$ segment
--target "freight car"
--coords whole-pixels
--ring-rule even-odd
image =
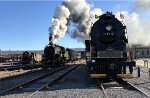
[[[27,51],[25,51],[24,53],[23,51],[22,62],[24,64],[31,64],[39,62],[42,60],[42,55],[37,53],[31,53]]]
[[[85,43],[86,47],[86,51],[87,57],[86,56],[88,70],[91,78],[107,78],[111,79],[122,78],[129,78],[133,77],[133,67],[137,65],[136,64],[135,61],[132,60],[131,53],[128,46],[128,40],[126,36],[127,34],[127,30],[125,24],[117,19],[111,12],[106,12],[106,13],[100,16],[99,17],[99,18],[92,26],[90,34],[91,40],[86,40]],[[128,67],[128,72],[127,70]]]
[[[64,47],[51,43],[50,43],[45,47],[44,52],[44,56],[42,62],[44,67],[52,67],[61,66],[68,62],[73,61],[74,61],[76,57],[75,55],[75,51],[74,51],[70,49],[65,49]]]

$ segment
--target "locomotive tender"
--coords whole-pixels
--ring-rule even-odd
[[[137,65],[136,64],[132,59],[131,53],[128,46],[128,40],[126,36],[127,34],[127,30],[125,24],[124,24],[116,18],[115,17],[111,12],[106,12],[106,13],[100,16],[99,17],[99,18],[92,26],[90,34],[91,40],[85,40],[86,50],[86,58],[88,70],[91,78],[107,78],[111,79],[122,78],[129,78],[133,77],[132,72],[133,74],[133,67]]]

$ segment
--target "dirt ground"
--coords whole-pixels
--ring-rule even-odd
[[[27,73],[28,72],[36,70],[41,70],[39,69],[35,69],[33,70],[21,70],[7,71],[0,71],[0,79],[14,76]]]

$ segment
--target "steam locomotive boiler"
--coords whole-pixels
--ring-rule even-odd
[[[136,64],[132,59],[130,51],[128,47],[128,40],[126,36],[127,34],[126,26],[120,21],[110,12],[106,12],[106,13],[100,16],[99,17],[99,18],[92,26],[90,34],[91,40],[87,40],[85,41],[86,49],[86,56],[88,70],[91,78],[107,78],[111,79],[122,78],[128,78],[134,76],[132,75],[133,71],[133,67],[137,65]]]
[[[66,50],[64,47],[51,43],[50,43],[45,47],[44,52],[44,54],[42,62],[43,63],[43,67],[47,68],[52,67],[56,67],[64,65],[66,65],[64,64],[72,61],[74,61],[78,58],[77,57],[76,51],[74,51],[70,49],[67,48]]]
[[[64,47],[61,47],[55,44],[50,43],[50,44],[47,45],[44,50],[44,57],[42,61],[45,66],[46,67],[50,67],[48,66],[52,67],[57,65],[61,65],[62,64],[62,60],[63,60],[62,56],[65,52],[64,53],[64,49],[61,49]]]

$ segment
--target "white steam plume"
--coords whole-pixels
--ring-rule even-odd
[[[119,15],[121,14],[119,13],[122,13],[125,17],[124,21],[127,27],[127,31],[129,42],[129,43],[133,44],[137,44],[148,45],[150,44],[150,39],[148,38],[150,35],[150,31],[148,30],[149,28],[150,23],[144,21],[140,19],[138,14],[136,13],[132,13],[130,14],[126,11],[122,11],[122,12],[118,12],[116,15],[116,17],[120,20],[121,20]]]
[[[97,8],[93,9],[93,6],[89,4],[84,0],[64,0],[61,5],[57,7],[56,12],[53,19],[52,20],[52,25],[50,31],[51,36],[52,34],[52,42],[55,43],[56,43],[58,39],[62,38],[65,34],[67,32],[69,32],[73,38],[75,38],[81,41],[83,41],[88,38],[91,26],[96,20],[95,17],[95,15],[100,15],[102,14],[102,10]],[[129,42],[130,43],[134,44],[138,44],[149,45],[150,43],[150,38],[149,40],[150,32],[149,28],[150,24],[150,20],[148,19],[143,19],[144,14],[145,15],[145,11],[144,13],[141,11],[138,9],[148,9],[150,8],[150,0],[137,0],[134,6],[136,7],[132,10],[135,12],[130,13],[129,13],[126,11],[124,11],[116,13],[116,17],[120,20],[120,13],[121,13],[126,16],[125,17],[124,21],[127,27]],[[136,10],[137,8],[139,11],[136,12],[135,8]],[[149,9],[148,12],[146,14],[149,13]],[[69,29],[67,28],[70,27]]]
[[[62,38],[64,36],[68,29],[68,25],[69,27],[71,24],[71,28],[73,28],[73,29],[70,34],[71,34],[72,37],[77,39],[81,41],[82,41],[88,38],[90,30],[91,25],[96,21],[95,16],[96,15],[101,15],[102,13],[101,9],[96,9],[90,10],[92,9],[92,5],[88,4],[85,0],[64,0],[61,5],[57,7],[55,15],[53,19],[52,20],[52,26],[50,30],[50,34],[52,35],[52,43],[56,43],[58,39]]]
[[[150,9],[150,0],[136,0],[135,6],[136,10],[137,8],[141,8],[148,9],[146,8]]]
[[[67,22],[68,24],[67,19],[69,18],[70,12],[68,8],[63,5],[59,6],[58,6],[56,10],[56,14],[55,15],[53,19],[52,17],[52,25],[50,29],[50,35],[52,35],[52,40],[53,42],[51,43],[56,43],[57,39],[58,39],[64,36],[67,31]]]
[[[119,20],[121,20],[119,16],[121,12],[125,17],[124,21],[127,27],[128,35],[129,39],[129,43],[134,44],[138,44],[147,45],[145,46],[150,45],[150,37],[149,39],[150,33],[149,27],[150,25],[150,21],[148,17],[148,14],[150,17],[150,10],[147,9],[150,9],[150,0],[137,0],[135,3],[135,7],[133,11],[134,11],[136,12],[129,13],[126,11],[118,12],[116,15]],[[143,10],[144,8],[144,12]]]

